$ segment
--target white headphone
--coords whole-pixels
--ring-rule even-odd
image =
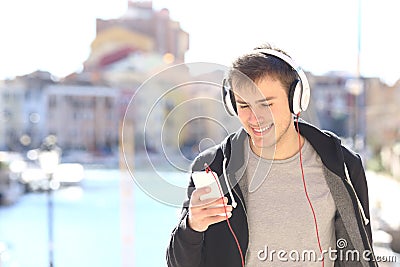
[[[298,79],[290,86],[288,95],[289,99],[289,104],[290,110],[293,114],[297,115],[301,112],[306,110],[309,104],[310,98],[310,87],[306,76],[304,72],[299,65],[298,65],[288,56],[278,51],[271,49],[256,49],[251,53],[260,53],[266,56],[273,56],[278,58],[282,60],[290,66],[297,73]],[[224,105],[225,109],[230,116],[236,116],[237,112],[236,103],[233,91],[229,82],[227,79],[224,79],[222,89],[222,98]]]

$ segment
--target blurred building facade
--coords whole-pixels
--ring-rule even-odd
[[[375,78],[370,78],[366,84],[366,114],[368,138],[369,143],[377,149],[379,149],[385,146],[393,146],[396,142],[400,142],[400,104],[400,80],[392,86],[381,83],[379,79]]]
[[[0,88],[1,113],[2,127],[1,133],[0,148],[17,151],[40,145],[42,138],[46,131],[46,125],[45,116],[46,112],[44,103],[45,99],[45,87],[55,83],[49,72],[37,71],[30,74],[18,77],[13,80],[8,80],[3,82]]]
[[[18,77],[14,80],[5,82],[0,89],[2,108],[2,125],[0,147],[5,150],[22,151],[38,148],[46,136],[52,134],[56,135],[60,146],[65,150],[74,149],[82,149],[93,151],[97,148],[105,149],[117,144],[118,134],[114,129],[118,120],[116,106],[118,95],[118,90],[93,86],[70,86],[57,84],[51,77],[50,73],[38,71],[28,75]]]
[[[177,101],[173,99],[181,97],[176,94],[166,92],[178,77],[158,75],[152,79],[150,78],[166,68],[184,62],[184,56],[189,47],[189,35],[180,28],[180,24],[169,17],[169,12],[166,8],[159,11],[154,10],[151,2],[128,2],[128,8],[126,12],[121,18],[109,20],[97,19],[96,24],[97,35],[91,46],[91,54],[84,64],[84,71],[93,84],[101,84],[120,89],[119,112],[121,130],[133,131],[131,136],[123,135],[127,138],[121,142],[133,142],[137,150],[159,151],[162,146],[162,142],[166,144],[173,143],[172,139],[161,139],[167,109]],[[183,77],[188,74],[183,71],[179,77]]]
[[[400,163],[400,153],[396,154],[392,148],[396,146],[400,141],[400,117],[397,115],[400,110],[400,80],[391,87],[384,83],[378,78],[370,77],[364,77],[358,78],[347,74],[331,72],[325,75],[316,76],[310,75],[310,83],[312,90],[312,99],[321,128],[333,131],[342,138],[344,143],[350,146],[366,158],[377,157],[381,160],[380,152],[384,149],[390,154],[389,158],[396,162]]]
[[[151,88],[147,89],[146,95],[138,94],[140,88],[146,79],[171,65],[184,62],[184,57],[189,45],[189,35],[180,28],[179,22],[171,20],[167,9],[153,10],[151,2],[128,2],[128,8],[125,15],[117,19],[96,21],[97,37],[92,41],[90,57],[83,63],[84,67],[82,72],[72,74],[58,81],[54,81],[50,74],[40,71],[3,82],[0,86],[1,120],[5,126],[0,129],[0,147],[6,150],[25,150],[37,147],[47,134],[56,134],[59,144],[65,150],[74,149],[96,151],[110,150],[110,146],[116,148],[118,144],[119,130],[124,121],[126,126],[135,129],[132,139],[137,139],[136,145],[144,144],[145,134],[151,147],[161,147],[160,135],[167,109],[176,102],[174,98],[183,97],[176,94],[168,94],[152,112],[152,116],[147,116],[154,100],[164,93],[165,84],[171,83],[171,77],[165,77],[151,84]],[[125,115],[133,96],[137,95],[134,107]],[[150,124],[152,129],[145,132],[138,125]]]
[[[93,86],[52,85],[46,88],[45,94],[45,103],[47,118],[47,134],[56,135],[58,143],[63,149],[72,150],[83,150],[91,152],[108,153],[118,145],[118,118],[117,107],[119,91],[109,87]]]
[[[91,45],[91,52],[81,73],[74,73],[60,80],[56,80],[48,73],[39,71],[0,83],[0,120],[3,125],[0,129],[0,149],[11,150],[21,150],[36,148],[47,134],[55,134],[64,150],[78,149],[96,152],[113,150],[117,145],[122,125],[127,127],[137,150],[148,150],[158,152],[165,146],[187,150],[200,149],[197,144],[205,138],[218,142],[229,132],[240,126],[236,120],[227,116],[220,101],[220,87],[195,81],[203,80],[218,84],[222,81],[223,71],[212,71],[195,77],[184,65],[164,71],[167,68],[184,62],[184,56],[189,47],[189,34],[180,28],[179,22],[173,21],[166,9],[158,11],[153,9],[151,2],[129,2],[126,14],[117,19],[96,21],[97,35]],[[399,109],[400,97],[400,81],[392,87],[386,85],[376,78],[357,78],[347,74],[331,72],[324,75],[307,74],[312,90],[311,107],[306,119],[324,129],[333,131],[353,146],[365,147],[366,141],[374,152],[398,142],[400,121],[396,115]],[[174,88],[178,83],[192,81],[190,85]]]
[[[366,108],[366,118],[367,124],[368,142],[371,152],[376,158],[378,162],[377,169],[386,171],[393,176],[400,179],[400,116],[398,115],[400,111],[400,80],[393,86],[389,86],[381,83],[378,79],[369,79],[369,83],[367,83],[366,94],[367,107]]]
[[[313,76],[310,80],[312,91],[312,101],[316,108],[321,128],[335,132],[338,135],[342,137],[350,137],[353,132],[350,128],[351,124],[351,110],[352,108],[350,100],[350,95],[345,86],[346,82],[346,78],[334,75],[324,75],[322,76]]]
[[[213,85],[194,83],[178,90],[167,91],[182,80],[200,80],[213,81],[216,85],[223,76],[222,72],[207,73],[199,76],[191,76],[187,70],[179,69],[174,75],[158,79],[140,85],[141,80],[146,78],[146,73],[134,72],[129,76],[120,76],[121,85],[130,80],[133,88],[121,88],[95,84],[87,80],[86,73],[78,74],[72,78],[68,77],[62,81],[56,82],[49,73],[38,71],[12,80],[4,81],[0,84],[1,121],[0,138],[0,146],[2,150],[12,150],[16,151],[38,147],[45,136],[54,133],[63,149],[81,149],[89,151],[109,151],[117,146],[119,136],[118,129],[122,118],[131,123],[135,130],[132,138],[139,149],[156,150],[164,145],[186,149],[191,146],[195,146],[205,138],[216,141],[239,125],[227,116],[220,101],[220,89]],[[394,147],[400,140],[400,120],[398,116],[400,99],[400,82],[391,87],[383,83],[377,78],[362,78],[363,91],[355,96],[349,88],[354,77],[330,74],[317,76],[308,73],[310,83],[312,90],[312,103],[321,128],[333,131],[345,140],[360,136],[367,143],[372,153],[376,154],[386,147]],[[109,75],[111,83],[118,83],[118,70],[114,75]],[[136,99],[131,101],[134,93]],[[355,109],[359,113],[354,116]],[[360,98],[355,102],[354,97]]]
[[[155,68],[158,64],[157,60],[161,59],[165,63],[183,63],[185,54],[189,47],[189,34],[181,29],[179,22],[173,21],[169,16],[169,12],[166,8],[158,12],[153,9],[151,1],[141,2],[133,2],[129,1],[127,11],[121,18],[108,20],[97,19],[96,24],[96,37],[91,46],[91,54],[84,64],[85,71],[98,71],[102,72],[115,66],[129,68],[130,70],[149,71],[145,68]],[[143,66],[138,65],[132,66],[125,59],[138,54],[152,56],[156,55],[159,57],[153,59],[153,64],[149,63]],[[120,61],[125,62],[122,65]]]

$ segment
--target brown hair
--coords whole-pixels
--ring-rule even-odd
[[[269,55],[257,50],[262,49],[272,49],[282,53],[290,57],[287,53],[280,49],[272,47],[269,43],[256,47],[253,51],[238,58],[234,61],[228,75],[228,79],[232,86],[239,86],[248,85],[250,81],[256,83],[266,77],[279,80],[285,88],[287,93],[288,93],[290,87],[297,78],[297,73],[291,66],[281,59],[271,55]]]

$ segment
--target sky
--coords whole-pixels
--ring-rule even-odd
[[[186,62],[208,62],[229,65],[234,58],[262,43],[269,42],[288,52],[296,62],[306,70],[318,75],[331,71],[338,71],[356,75],[359,58],[361,75],[368,77],[377,77],[392,86],[400,77],[400,50],[399,21],[400,0],[337,0],[333,1],[321,0],[257,0],[236,1],[220,0],[216,1],[208,0],[197,1],[191,0],[153,0],[153,7],[157,10],[168,8],[172,19],[179,22],[183,30],[190,34],[190,48],[186,55]],[[1,0],[0,5],[0,79],[10,78],[32,72],[38,69],[48,71],[59,78],[81,70],[83,63],[90,54],[90,45],[95,37],[95,18],[118,18],[126,11],[127,0]]]

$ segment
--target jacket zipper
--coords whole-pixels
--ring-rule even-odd
[[[249,246],[249,236],[250,238],[249,231],[249,227],[248,216],[246,208],[242,199],[236,190],[232,185],[227,177],[226,166],[227,158],[224,158],[223,163],[223,173],[226,184],[227,182],[226,186],[228,187],[228,191],[231,192],[230,189],[231,188],[234,193],[239,200],[243,208],[245,215],[247,224],[246,225],[248,234],[248,238],[246,252],[243,256],[245,261]],[[231,198],[232,203],[236,203],[236,202],[233,196],[231,195],[232,200]]]
[[[245,254],[243,256],[245,259],[247,254],[248,253],[250,237],[249,229],[249,225],[247,212],[246,208],[242,199],[237,192],[235,188],[232,188],[232,189],[236,195],[240,202],[244,210],[246,219],[246,224],[247,222],[246,226],[247,228],[248,238],[247,245]]]
[[[244,260],[243,258],[244,262],[248,251],[249,245],[249,225],[247,212],[246,208],[242,199],[236,190],[232,185],[229,179],[228,180],[227,167],[226,169],[228,159],[227,158],[224,154],[223,164],[222,165],[222,170],[224,178],[224,180],[228,190],[228,192],[231,198],[231,202],[234,209],[235,208],[237,207],[237,204],[233,195],[232,192],[233,191],[239,200],[243,208],[245,214],[247,225],[246,224],[248,234],[248,238],[246,251],[244,255],[243,254]]]

